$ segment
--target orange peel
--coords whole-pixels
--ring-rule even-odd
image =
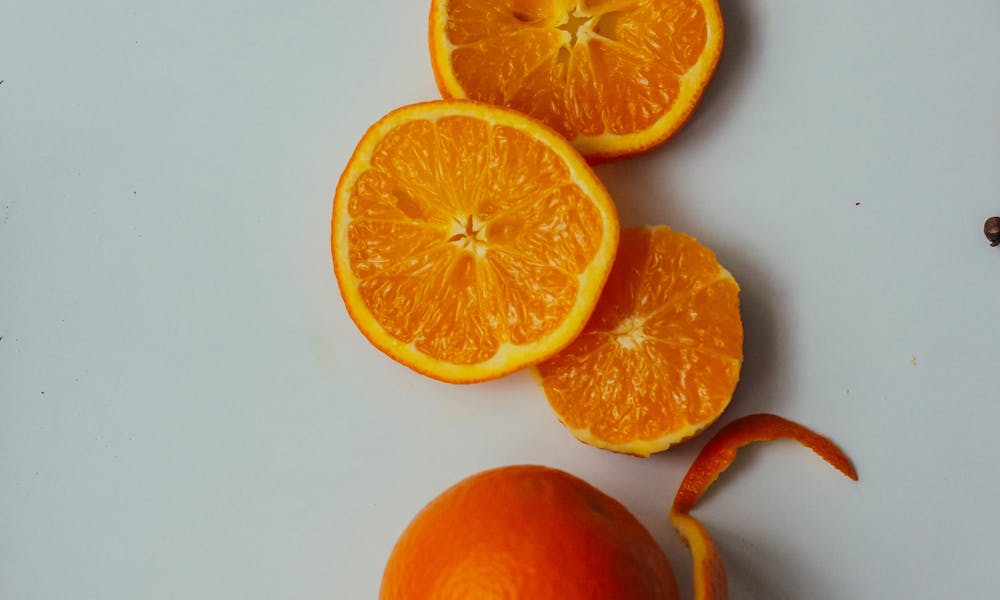
[[[702,449],[690,467],[679,487],[670,511],[670,522],[692,553],[694,592],[694,600],[725,600],[728,594],[728,585],[723,559],[707,530],[699,520],[689,514],[710,486],[735,459],[739,448],[758,441],[768,441],[783,438],[792,439],[809,448],[844,475],[855,481],[859,478],[852,462],[831,440],[795,422],[770,414],[754,414],[733,421],[718,431]]]

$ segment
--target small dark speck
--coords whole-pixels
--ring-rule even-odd
[[[860,206],[861,204],[861,202],[855,202],[855,206]]]
[[[136,195],[137,193],[136,189],[135,191],[134,189],[132,192],[133,195]]]
[[[45,392],[43,391],[39,392],[42,394],[40,395],[45,395]]]
[[[987,219],[984,224],[984,233],[992,248],[1000,245],[1000,216],[994,216]]]

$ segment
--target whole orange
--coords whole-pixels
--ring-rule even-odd
[[[559,470],[540,466],[520,465],[499,468],[478,473],[449,488],[420,511],[404,531],[391,554],[383,576],[380,594],[381,600],[549,599],[572,600],[674,600],[679,596],[670,563],[650,534],[623,505],[581,479]]]

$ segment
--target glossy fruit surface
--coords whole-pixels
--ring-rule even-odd
[[[678,594],[670,564],[650,534],[620,503],[580,479],[559,470],[537,466],[511,466],[486,471],[463,480],[432,500],[410,523],[394,547],[383,575],[380,600],[675,600]]]

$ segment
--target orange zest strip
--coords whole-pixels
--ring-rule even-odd
[[[706,444],[690,467],[676,494],[672,510],[685,513],[691,510],[709,487],[734,460],[738,449],[753,442],[788,438],[796,440],[813,451],[846,476],[856,481],[858,476],[850,460],[833,442],[803,426],[772,414],[755,414],[738,419],[726,425]]]
[[[693,564],[693,582],[694,600],[724,600],[728,595],[728,583],[723,561],[720,553],[702,523],[691,515],[671,510],[669,516],[671,523],[691,552]]]
[[[691,552],[693,565],[694,600],[725,600],[728,596],[728,584],[722,557],[707,531],[700,521],[688,514],[708,488],[735,459],[738,449],[753,442],[787,438],[794,439],[812,450],[842,473],[853,480],[859,479],[850,460],[832,441],[799,424],[771,414],[755,414],[738,419],[726,425],[706,444],[692,464],[680,485],[670,512],[671,523]]]

